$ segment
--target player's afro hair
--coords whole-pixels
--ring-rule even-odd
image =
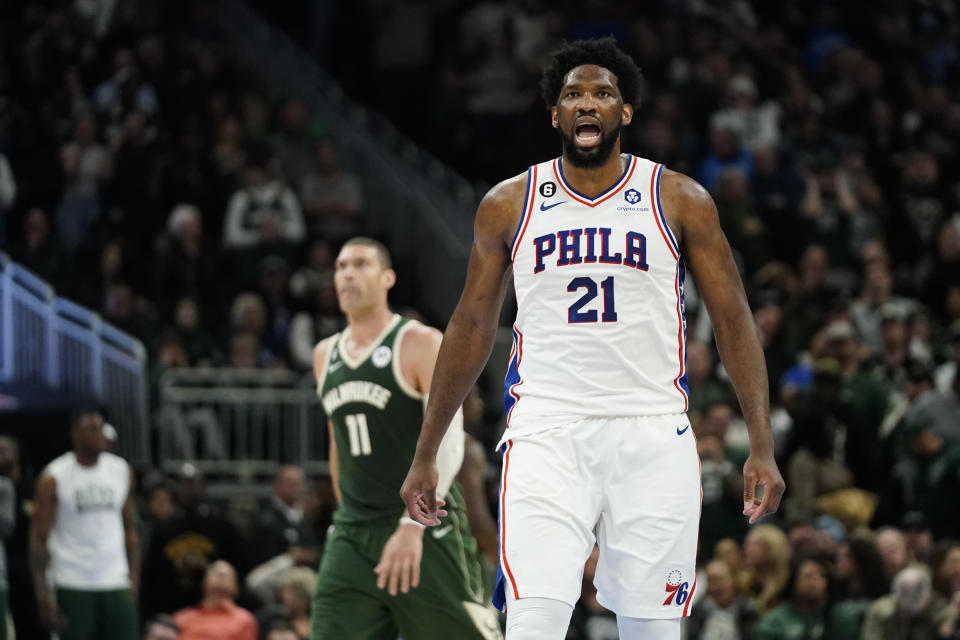
[[[575,67],[586,64],[592,64],[608,69],[617,77],[618,85],[624,101],[637,107],[640,103],[640,91],[643,80],[641,71],[631,57],[620,49],[612,35],[601,39],[581,40],[565,43],[551,55],[550,61],[544,69],[540,85],[542,98],[548,110],[556,105],[565,75]]]

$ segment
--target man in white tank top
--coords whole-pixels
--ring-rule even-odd
[[[74,413],[70,433],[74,449],[52,461],[38,479],[30,535],[31,568],[41,620],[50,631],[58,633],[60,640],[134,640],[137,636],[137,612],[134,604],[139,583],[140,563],[140,543],[135,525],[132,470],[122,458],[107,452],[103,416],[95,408],[81,408]]]
[[[711,197],[698,183],[655,162],[620,153],[620,130],[631,122],[643,78],[633,60],[610,38],[569,43],[553,54],[541,82],[543,96],[562,142],[563,155],[494,186],[479,205],[465,289],[445,332],[415,458],[401,492],[411,516],[425,525],[438,525],[436,451],[448,424],[490,356],[511,267],[518,308],[504,396],[509,425],[501,442],[500,557],[495,603],[507,611],[507,640],[563,639],[579,594],[584,563],[597,543],[600,551],[595,581],[599,602],[616,613],[621,638],[680,639],[680,618],[688,615],[696,584],[695,566],[700,504],[699,456],[687,416],[688,392],[685,362],[684,269],[692,269],[713,323],[719,351],[737,393],[750,435],[751,453],[744,466],[744,514],[752,521],[777,509],[785,486],[774,459],[765,364],[746,296]]]

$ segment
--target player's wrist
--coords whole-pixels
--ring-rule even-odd
[[[409,517],[410,516],[404,516],[400,517],[399,522],[400,525],[411,525],[415,527],[423,530],[426,526]]]

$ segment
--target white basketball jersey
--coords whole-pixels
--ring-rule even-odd
[[[504,396],[509,428],[504,438],[535,432],[585,416],[628,416],[685,413],[689,401],[685,368],[684,269],[677,243],[666,223],[659,203],[659,181],[663,165],[625,154],[626,170],[610,189],[592,199],[577,192],[564,181],[561,158],[529,167],[524,209],[511,249],[518,312],[513,330],[513,343]]]
[[[56,481],[57,504],[53,526],[48,541],[51,572],[55,586],[85,590],[109,590],[130,587],[129,568],[126,554],[122,510],[130,489],[129,467],[123,459],[110,453],[101,453],[96,464],[90,467],[79,465],[73,452],[68,452],[51,462],[47,469]]]

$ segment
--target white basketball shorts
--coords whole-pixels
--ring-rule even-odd
[[[494,603],[503,611],[507,588],[513,598],[544,597],[575,604],[580,595],[584,565],[596,542],[600,549],[595,581],[599,603],[617,614],[637,618],[675,618],[687,615],[696,583],[695,567],[701,500],[699,458],[692,429],[685,414],[640,417],[591,418],[512,440],[508,429],[503,438],[499,530],[500,557]]]

